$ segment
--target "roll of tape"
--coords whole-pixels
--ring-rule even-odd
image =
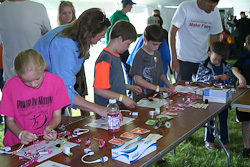
[[[171,127],[171,123],[167,121],[165,124],[166,129],[167,128],[170,128]]]

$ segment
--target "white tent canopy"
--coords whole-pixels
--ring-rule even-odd
[[[186,1],[191,1],[189,0],[132,0],[137,4],[133,6],[132,11],[128,15],[132,23],[137,27],[137,25],[142,25],[142,27],[146,27],[146,21],[147,17],[151,15],[153,9],[158,9],[161,11],[164,22],[163,27],[168,30],[169,28],[171,19],[177,7],[181,2]],[[75,7],[76,7],[77,15],[78,16],[86,9],[95,7],[100,8],[105,12],[108,17],[117,10],[121,9],[121,0],[71,0]],[[234,12],[233,14],[239,17],[240,11],[245,11],[247,15],[250,15],[250,0],[220,0],[217,8],[234,8]],[[44,4],[48,11],[51,22],[53,28],[57,26],[57,14],[58,6],[61,0],[32,0],[38,2]],[[140,28],[138,31],[142,31]]]

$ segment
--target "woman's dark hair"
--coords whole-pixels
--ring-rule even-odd
[[[98,8],[92,8],[85,11],[80,15],[78,19],[74,21],[67,27],[61,31],[60,35],[63,37],[70,38],[75,41],[79,42],[78,46],[80,53],[79,58],[81,58],[85,56],[88,52],[90,47],[91,42],[91,38],[95,37],[98,33],[102,32],[105,28],[107,28],[111,25],[109,20],[103,12]]]
[[[157,14],[156,14],[152,16],[156,16],[154,17],[159,18],[159,20],[157,19],[159,24],[160,24],[161,28],[163,24],[163,20],[161,16]]]

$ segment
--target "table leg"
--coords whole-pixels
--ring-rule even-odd
[[[220,145],[226,154],[227,160],[227,167],[231,166],[230,165],[230,158],[229,154],[227,150],[224,146],[219,136],[218,128],[217,115],[214,119],[214,135],[215,137],[218,141]]]
[[[173,152],[173,156],[177,155],[176,154],[176,151],[174,147]]]

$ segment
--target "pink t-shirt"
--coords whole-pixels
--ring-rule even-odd
[[[66,88],[66,87],[62,79],[57,75],[45,72],[44,80],[39,89],[34,89],[27,86],[21,81],[19,77],[15,76],[8,80],[5,85],[3,89],[3,93],[0,112],[4,115],[10,117],[14,117],[17,124],[22,130],[26,130],[30,132],[38,135],[42,135],[45,128],[49,123],[53,116],[53,112],[66,106],[70,104],[70,102]],[[6,146],[11,146],[20,142],[20,141],[12,132],[8,130],[4,138],[3,143]]]

